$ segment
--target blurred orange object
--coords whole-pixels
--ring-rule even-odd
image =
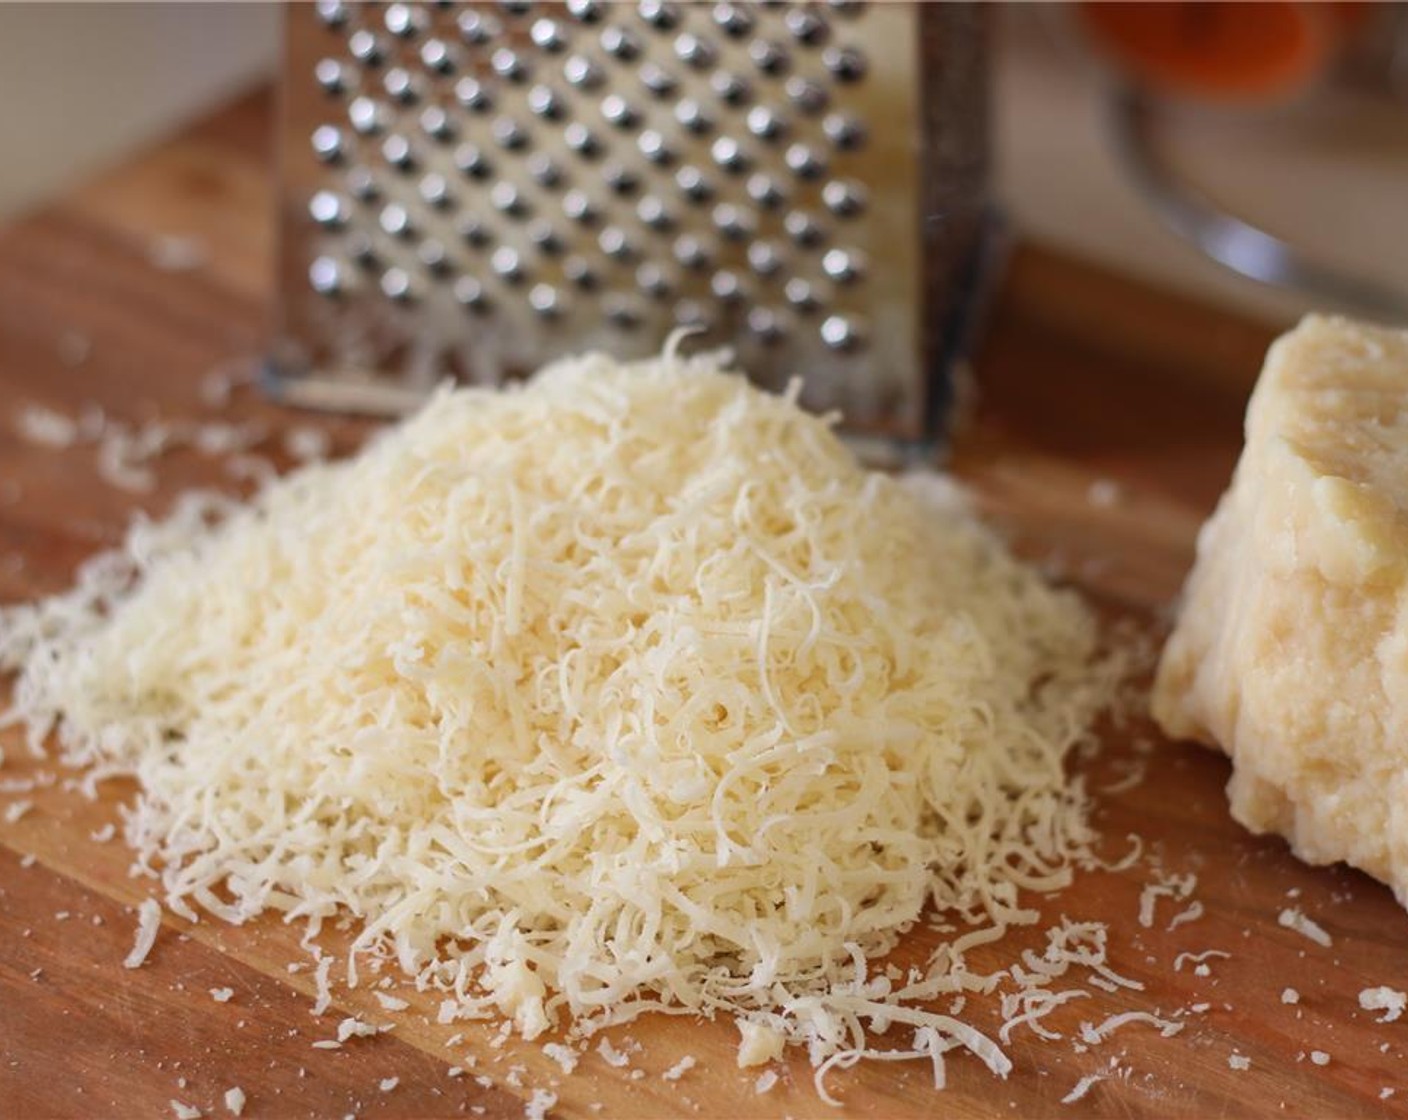
[[[1268,101],[1292,97],[1308,87],[1330,66],[1344,40],[1362,23],[1369,5],[1362,3],[1229,2],[1111,3],[1081,2],[1079,20],[1092,41],[1139,85],[1162,92],[1215,100]]]

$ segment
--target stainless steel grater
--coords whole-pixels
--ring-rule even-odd
[[[346,410],[396,411],[409,407],[446,376],[486,385],[521,376],[564,353],[596,347],[627,358],[656,352],[677,325],[700,327],[699,345],[730,345],[753,376],[774,386],[800,374],[809,407],[841,410],[852,433],[922,447],[939,432],[953,364],[962,354],[980,290],[988,225],[987,14],[968,4],[748,3],[347,3],[289,4],[282,95],[281,290],[269,385],[288,402]]]

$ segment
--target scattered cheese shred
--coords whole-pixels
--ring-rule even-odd
[[[1251,1061],[1249,1057],[1235,1053],[1228,1056],[1228,1065],[1230,1069],[1237,1071],[1243,1071],[1248,1070],[1251,1066]]]
[[[234,992],[233,988],[227,987],[221,988],[213,988],[209,990],[212,999],[216,1002],[221,1003],[225,1003],[232,999]]]
[[[524,1112],[525,1120],[546,1120],[550,1110],[556,1105],[558,1098],[556,1094],[544,1089],[539,1088],[533,1090],[530,1100],[526,1103]]]
[[[387,1078],[381,1079],[378,1084],[379,1090],[384,1093],[388,1093],[394,1090],[399,1084],[399,1078],[394,1076]]]
[[[200,1120],[203,1114],[200,1108],[190,1105],[178,1100],[172,1099],[168,1103],[177,1120]]]
[[[1290,987],[1286,987],[1281,994],[1281,1003],[1289,1005],[1299,1004],[1300,999],[1300,993],[1295,989]]]
[[[246,1102],[246,1096],[242,1088],[236,1086],[225,1091],[223,1099],[226,1110],[231,1114],[237,1117],[241,1116]]]
[[[1400,1018],[1408,1004],[1408,994],[1385,986],[1366,988],[1359,993],[1359,1004],[1362,1009],[1383,1012],[1377,1021],[1382,1023],[1393,1022]]]
[[[598,355],[561,362],[514,391],[446,390],[347,462],[305,465],[246,503],[188,494],[165,521],[136,521],[121,551],[91,560],[68,595],[0,612],[0,667],[16,670],[15,712],[37,750],[54,730],[66,761],[136,778],[141,791],[125,831],[144,865],[159,868],[170,907],[239,923],[268,910],[316,926],[341,913],[361,923],[349,964],[388,957],[449,1003],[453,1019],[503,1015],[528,1039],[562,1024],[579,1034],[656,1009],[731,1013],[809,1051],[816,1067],[883,1055],[864,1040],[894,1021],[915,1029],[909,1056],[934,1062],[958,1046],[1004,1077],[1011,1062],[985,1034],[918,1004],[960,990],[963,935],[944,945],[919,980],[898,987],[871,968],[930,907],[985,932],[1036,921],[1021,892],[1058,890],[1092,849],[1083,788],[1067,783],[1062,763],[1115,694],[1123,659],[1104,653],[1094,615],[1071,593],[1052,590],[973,517],[961,492],[936,474],[901,480],[863,470],[826,422],[720,368],[718,356],[666,356],[625,366]],[[316,971],[320,1014],[330,1003],[326,957]]]
[[[142,901],[138,909],[138,924],[132,949],[122,963],[126,969],[136,969],[143,964],[154,945],[160,925],[161,915],[161,906],[156,900],[148,898]]]
[[[686,1055],[663,1073],[662,1078],[668,1081],[677,1081],[698,1063],[692,1055]]]
[[[1075,1103],[1083,1099],[1094,1085],[1107,1079],[1101,1074],[1092,1074],[1081,1077],[1067,1094],[1062,1098],[1060,1103],[1065,1104]]]
[[[768,1093],[775,1087],[779,1080],[779,1075],[773,1070],[769,1069],[760,1074],[754,1084],[754,1095],[760,1095]]]
[[[1325,929],[1306,915],[1298,908],[1285,908],[1278,914],[1278,925],[1294,931],[1324,947],[1331,947],[1332,939]]]

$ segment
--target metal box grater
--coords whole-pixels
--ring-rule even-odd
[[[403,411],[445,377],[486,385],[522,376],[564,353],[596,347],[625,358],[656,352],[677,325],[699,327],[698,345],[729,345],[754,378],[775,387],[800,374],[808,407],[841,410],[850,433],[894,446],[926,447],[940,431],[954,363],[961,358],[981,285],[988,226],[987,13],[968,4],[573,3],[370,4],[338,2],[288,5],[282,92],[280,302],[268,384],[289,403],[357,411]]]

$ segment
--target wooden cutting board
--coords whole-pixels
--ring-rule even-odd
[[[364,991],[340,994],[327,1016],[312,1015],[313,983],[295,932],[270,922],[240,929],[168,919],[145,967],[121,968],[150,881],[131,877],[121,841],[95,842],[128,790],[114,786],[94,803],[65,788],[62,771],[19,820],[0,824],[0,1116],[166,1116],[174,1099],[219,1116],[225,1089],[242,1087],[249,1116],[520,1116],[531,1088],[558,1082],[556,1114],[570,1117],[833,1116],[814,1094],[806,1060],[792,1058],[772,1092],[754,1093],[755,1073],[736,1070],[732,1027],[680,1019],[642,1021],[611,1036],[618,1048],[639,1042],[628,1071],[588,1054],[569,1078],[535,1045],[490,1046],[490,1028],[436,1025],[434,1000],[403,991],[413,1010],[391,1017]],[[1345,868],[1306,869],[1276,840],[1251,838],[1225,812],[1226,761],[1209,751],[1164,741],[1142,724],[1108,732],[1101,757],[1076,764],[1095,791],[1098,824],[1113,858],[1142,836],[1145,856],[1123,871],[1082,874],[1071,889],[1039,903],[1046,921],[999,948],[975,951],[974,968],[1000,966],[1062,916],[1108,923],[1110,964],[1143,990],[1091,991],[1045,1020],[1056,1041],[1018,1027],[1008,1048],[1016,1068],[1003,1082],[966,1056],[950,1061],[948,1089],[936,1094],[927,1067],[875,1063],[833,1075],[828,1083],[852,1116],[1360,1116],[1404,1110],[1406,1021],[1383,1025],[1357,1005],[1364,987],[1408,987],[1408,920],[1383,887]],[[65,588],[76,563],[113,538],[135,508],[161,509],[181,488],[222,478],[218,467],[192,454],[163,458],[156,493],[137,499],[101,483],[89,449],[47,450],[15,438],[14,409],[35,402],[71,414],[93,402],[118,419],[215,417],[200,392],[209,370],[246,370],[259,353],[273,251],[267,96],[255,96],[0,235],[0,602]],[[1225,482],[1238,450],[1241,410],[1271,332],[1032,248],[1017,252],[977,367],[980,400],[954,465],[1021,545],[1153,635],[1188,565],[1195,531]],[[346,450],[363,434],[354,423],[284,415],[239,389],[224,415],[270,424],[318,423]],[[1078,1027],[1130,1009],[1181,1016],[1186,1026],[1171,1038],[1137,1021],[1086,1047]],[[1159,872],[1197,877],[1187,900],[1158,902],[1150,926],[1139,923],[1141,893]],[[396,1028],[332,1051],[313,1047],[352,1012]],[[1334,939],[1325,949],[1276,921],[1292,905],[1314,918]],[[3,733],[6,782],[51,769],[27,760],[15,733]],[[896,954],[902,963],[923,959],[938,935],[917,931]],[[999,1024],[994,1000],[970,1000],[965,1015],[990,1032]],[[660,1075],[687,1053],[698,1063],[675,1082]],[[1084,1076],[1103,1074],[1078,1101],[1061,1103]],[[1178,955],[1215,950],[1201,968]],[[1194,901],[1202,915],[1167,928]],[[1298,1006],[1281,1002],[1285,987],[1300,991]]]

